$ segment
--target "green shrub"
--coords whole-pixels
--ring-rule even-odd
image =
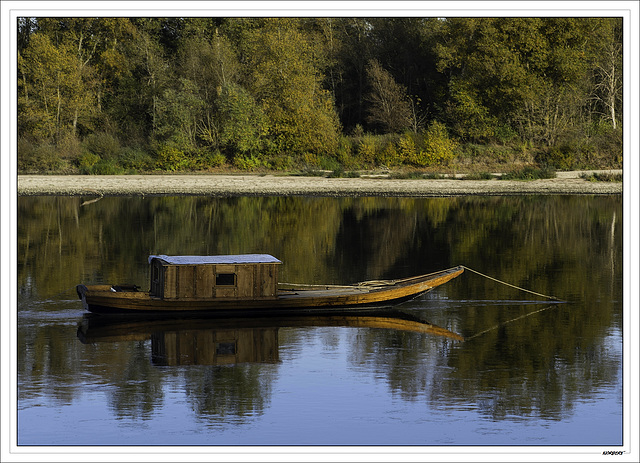
[[[220,151],[216,150],[208,153],[205,157],[205,165],[210,168],[220,167],[226,163],[226,158]]]
[[[324,155],[319,155],[315,158],[317,159],[317,164],[320,169],[333,171],[342,167],[335,157]]]
[[[518,134],[514,129],[507,125],[500,125],[495,128],[494,136],[496,140],[500,143],[504,145],[511,142],[516,138]]]
[[[58,141],[57,146],[57,152],[60,158],[64,159],[75,160],[84,152],[81,141],[74,135],[68,132],[62,139]]]
[[[330,178],[360,178],[360,174],[358,172],[354,171],[345,171],[343,167],[338,167],[330,173],[327,177]]]
[[[507,180],[530,180],[545,179],[556,178],[556,172],[553,168],[549,167],[540,168],[529,166],[527,166],[522,168],[505,174],[500,178]]]
[[[86,139],[85,142],[86,149],[92,153],[97,155],[102,159],[110,159],[115,158],[120,154],[121,148],[119,141],[116,137],[108,133],[101,132],[89,135]]]
[[[414,163],[417,156],[416,146],[415,141],[411,133],[406,132],[397,140],[397,153],[399,158],[404,162]]]
[[[36,160],[35,159],[35,145],[29,140],[25,138],[19,138],[17,144],[17,166],[19,171],[23,171],[28,170],[35,167]]]
[[[162,170],[175,171],[183,170],[189,168],[192,164],[190,158],[181,150],[169,145],[165,145],[160,148],[156,161],[156,167]]]
[[[198,170],[204,170],[221,166],[226,163],[226,158],[218,149],[204,148],[199,148],[189,155],[184,154],[187,157],[186,168]]]
[[[604,124],[599,124],[589,130],[586,137],[583,132],[575,130],[569,131],[560,138],[555,146],[539,152],[536,157],[536,161],[541,165],[548,165],[560,170],[590,169],[599,168],[612,168],[621,167],[622,145],[622,132]]]
[[[376,158],[376,162],[378,165],[391,166],[396,166],[401,164],[401,157],[398,152],[396,145],[392,140],[388,140],[385,146],[382,150],[377,153]]]
[[[316,154],[310,153],[306,153],[302,154],[301,158],[301,162],[304,167],[308,169],[319,168],[320,168],[320,162],[318,157]]]
[[[249,171],[257,169],[263,166],[263,162],[258,158],[254,156],[247,156],[247,157],[240,155],[236,155],[233,160],[233,165],[237,168],[243,170]]]
[[[553,147],[548,150],[540,152],[536,157],[536,161],[541,164],[550,166],[557,169],[566,170],[572,169],[575,163],[577,147],[571,143],[567,143]]]
[[[422,172],[410,171],[412,172],[392,172],[389,176],[390,179],[424,179],[426,175]]]
[[[376,136],[369,134],[365,134],[359,142],[357,151],[358,159],[362,162],[369,164],[373,164],[376,158]]]
[[[428,128],[424,134],[423,146],[410,161],[413,165],[420,166],[447,165],[453,158],[457,144],[449,138],[446,127],[441,123],[434,121]]]
[[[268,157],[266,164],[269,168],[276,170],[283,171],[292,169],[294,166],[294,162],[292,156],[281,154],[283,155],[273,155]]]
[[[100,161],[100,157],[93,153],[89,152],[85,152],[78,157],[77,164],[79,169],[81,173],[86,174],[92,173],[91,171],[94,165]]]
[[[590,141],[593,146],[598,158],[598,166],[602,167],[617,168],[622,168],[623,138],[623,133],[621,125],[614,130],[610,123],[601,122],[594,129]]]
[[[475,172],[477,173],[472,173],[468,174],[461,178],[464,180],[490,180],[496,177],[492,174],[488,172]]]
[[[338,141],[338,144],[336,150],[336,158],[339,164],[340,164],[346,168],[352,168],[356,166],[356,162],[353,155],[354,149],[354,145],[351,139],[341,136]]]
[[[463,156],[468,157],[473,160],[482,156],[484,152],[484,145],[481,145],[473,143],[465,143],[461,145],[461,152]]]
[[[150,169],[153,165],[153,158],[145,151],[138,148],[130,147],[123,149],[118,159],[119,163],[126,169],[136,171],[142,171]]]
[[[119,165],[115,159],[101,159],[90,168],[88,173],[96,175],[120,175],[126,173],[123,167]]]
[[[36,145],[24,139],[18,140],[18,171],[54,171],[61,166],[61,160],[54,145],[48,144]]]
[[[592,173],[581,173],[580,177],[588,181],[594,182],[598,181],[605,182],[623,182],[623,175],[618,173],[600,172],[594,172]]]
[[[340,178],[344,177],[345,172],[343,168],[341,167],[340,167],[336,169],[327,176],[329,178]]]

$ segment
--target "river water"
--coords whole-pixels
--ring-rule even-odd
[[[107,197],[95,202],[79,197],[18,197],[17,342],[17,438],[19,446],[303,446],[619,446],[623,444],[623,253],[621,196],[523,196],[436,198],[183,197]],[[133,283],[149,288],[148,254],[199,255],[268,252],[281,260],[280,281],[307,283],[349,283],[364,280],[410,276],[461,265],[510,284],[569,302],[561,303],[502,284],[471,271],[396,309],[464,337],[464,341],[438,334],[314,322],[296,324],[284,319],[249,327],[241,322],[155,324],[88,317],[73,290],[77,283]]]

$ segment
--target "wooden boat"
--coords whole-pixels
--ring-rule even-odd
[[[164,313],[177,312],[186,313],[235,312],[239,310],[278,313],[285,311],[315,310],[324,312],[337,308],[358,308],[392,304],[416,297],[460,275],[464,271],[462,266],[423,275],[403,279],[366,281],[349,285],[315,285],[279,283],[277,267],[281,262],[272,256],[264,254],[246,254],[222,256],[150,256],[150,291],[144,292],[136,285],[79,285],[75,288],[86,310],[98,313]]]

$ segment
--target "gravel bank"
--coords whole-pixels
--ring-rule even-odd
[[[426,197],[474,195],[582,194],[622,194],[622,182],[592,182],[581,179],[580,172],[558,172],[557,178],[531,181],[441,179],[431,180],[372,178],[334,178],[264,175],[210,175],[206,174],[93,176],[77,175],[18,175],[18,195],[91,195],[124,196],[155,195],[266,196],[278,195],[285,196],[301,195],[312,196],[399,196]]]

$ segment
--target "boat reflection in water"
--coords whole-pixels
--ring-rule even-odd
[[[142,341],[151,340],[151,360],[153,364],[161,366],[195,365],[227,365],[241,363],[279,363],[279,352],[278,329],[286,327],[346,327],[388,329],[415,332],[445,337],[459,341],[465,340],[460,335],[399,310],[391,311],[387,310],[362,310],[355,312],[336,312],[318,315],[313,314],[301,315],[224,317],[188,318],[113,316],[85,314],[79,325],[77,336],[82,343],[89,344],[101,342]]]

